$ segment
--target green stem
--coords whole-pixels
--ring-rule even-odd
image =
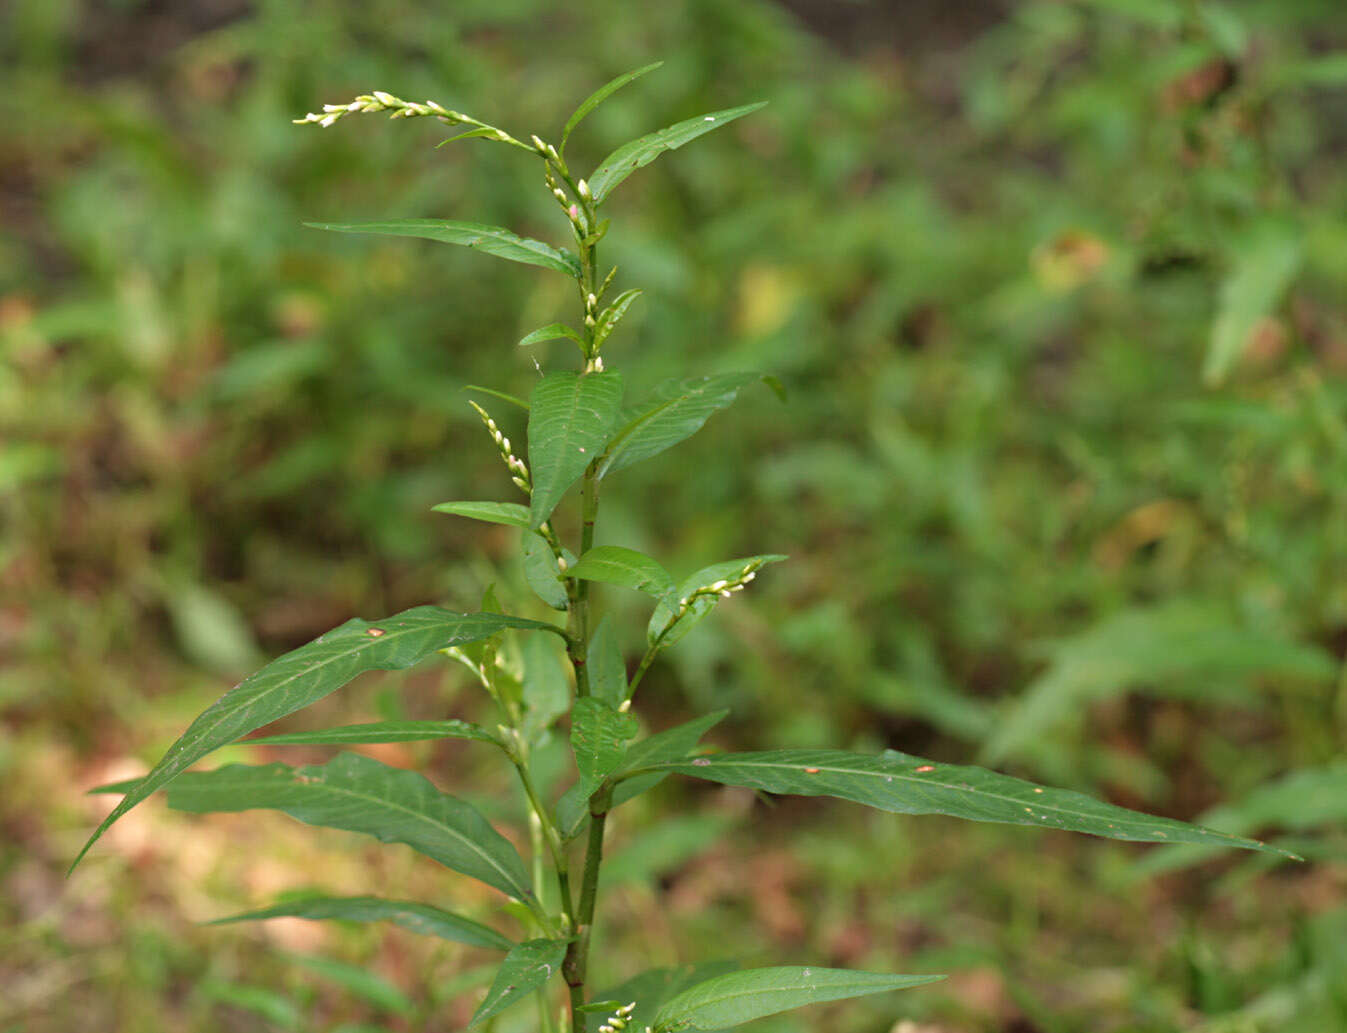
[[[604,785],[590,801],[591,820],[579,903],[576,914],[575,939],[569,944],[562,971],[570,992],[572,1023],[572,1033],[584,1033],[585,1027],[582,1013],[578,1010],[585,1002],[585,987],[592,926],[596,907],[599,877],[607,815],[611,805],[613,789],[611,785]]]

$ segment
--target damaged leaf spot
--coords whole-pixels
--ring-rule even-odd
[[[915,769],[915,773],[922,774],[931,772],[935,770],[935,766],[933,765],[928,764],[919,766]]]
[[[367,635],[372,638],[377,638],[383,636],[385,633],[384,629],[372,627],[367,630]]]

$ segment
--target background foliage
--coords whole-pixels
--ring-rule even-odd
[[[527,600],[510,532],[430,514],[443,498],[493,497],[505,479],[460,388],[479,381],[527,394],[538,361],[571,362],[566,341],[520,350],[512,342],[571,302],[564,282],[425,243],[319,235],[302,220],[467,217],[564,239],[531,164],[500,148],[434,150],[435,128],[358,122],[327,134],[289,124],[316,104],[377,88],[469,110],[519,133],[554,125],[609,76],[662,57],[665,67],[591,115],[571,150],[594,161],[623,140],[697,112],[764,98],[769,108],[626,183],[608,252],[646,291],[617,347],[633,395],[672,375],[770,368],[792,393],[790,413],[758,386],[670,460],[633,467],[606,497],[605,536],[696,568],[715,557],[777,550],[793,557],[676,648],[646,681],[669,723],[710,706],[733,708],[713,737],[728,745],[890,747],[953,761],[980,760],[1163,814],[1283,837],[1312,860],[1300,867],[877,814],[672,785],[619,823],[612,874],[623,899],[596,948],[609,977],[709,953],[963,975],[901,1000],[922,1031],[1347,1029],[1345,893],[1347,570],[1347,18],[1332,0],[869,3],[463,1],[431,15],[408,0],[13,1],[0,20],[0,769],[9,788],[0,804],[0,1030],[456,1029],[472,1008],[474,953],[393,931],[193,926],[308,882],[320,856],[328,889],[438,885],[408,858],[256,817],[190,822],[152,805],[123,822],[69,885],[60,876],[103,804],[78,798],[80,788],[142,771],[189,718],[255,663],[347,619],[434,601],[472,610],[487,583]],[[472,716],[477,703],[453,670],[433,668],[368,680],[328,705],[332,718]],[[488,807],[495,785],[453,744],[380,750]],[[886,1012],[860,1004],[782,1019],[773,1029],[875,1030]],[[640,829],[674,813],[656,839]]]

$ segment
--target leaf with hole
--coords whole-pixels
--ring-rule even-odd
[[[589,464],[599,458],[612,435],[620,414],[623,385],[621,376],[614,372],[579,373],[564,371],[547,374],[531,393],[528,427],[529,461],[533,485],[531,500],[531,526],[536,529],[547,520],[566,491],[579,479]]]
[[[469,804],[439,790],[421,774],[388,766],[365,756],[345,752],[324,765],[293,768],[279,763],[263,766],[231,765],[209,772],[187,772],[169,785],[168,806],[193,813],[234,812],[261,809],[276,809],[308,824],[367,834],[385,842],[400,842],[451,869],[479,880],[523,901],[532,899],[530,876],[514,847]]]
[[[588,97],[577,107],[564,126],[559,146],[559,150],[564,154],[565,147],[569,137],[582,120],[611,95],[634,80],[662,66],[663,62],[655,62],[618,76],[606,83]]]
[[[211,752],[259,728],[322,699],[366,670],[403,670],[442,649],[486,638],[506,628],[549,631],[562,636],[560,628],[540,622],[501,614],[464,614],[423,605],[374,623],[354,619],[272,662],[226,693],[198,717],[152,769],[96,829],[70,867],[74,868],[105,830],[129,810]]]
[[[598,468],[599,477],[605,476],[658,454],[690,437],[703,427],[712,414],[733,404],[742,388],[763,377],[753,373],[732,373],[668,382],[657,388],[651,397],[634,410],[624,413],[623,424],[616,433]]]
[[[359,922],[389,921],[412,932],[481,948],[509,950],[514,943],[493,929],[459,915],[419,902],[384,899],[370,896],[340,897],[314,895],[283,901],[271,906],[214,920],[205,924],[218,925],[283,917],[291,917],[317,921],[328,920]]]
[[[431,219],[404,219],[361,223],[305,223],[307,227],[338,232],[413,237],[460,245],[511,261],[543,267],[578,278],[581,273],[579,262],[575,255],[555,248],[544,242],[520,236],[502,227],[473,223]]]
[[[740,971],[714,977],[690,987],[669,1000],[659,1009],[654,1022],[655,1033],[676,1033],[681,1030],[721,1030],[802,1006],[927,985],[946,977],[939,975],[895,975],[839,969],[786,966]]]
[[[473,1028],[512,1005],[545,984],[554,975],[559,973],[566,953],[567,941],[536,939],[516,945],[506,957],[490,989],[472,1017],[468,1028]]]
[[[836,750],[797,749],[711,756],[642,765],[640,769],[624,765],[622,770],[674,771],[700,779],[781,794],[837,797],[895,813],[948,815],[969,820],[1037,826],[1130,841],[1209,844],[1294,855],[1260,842],[1233,836],[1170,819],[1154,817],[1108,804],[1075,792],[1044,787],[984,769],[933,762],[890,750],[879,756]]]
[[[588,184],[596,202],[604,200],[611,191],[634,171],[649,164],[666,151],[676,149],[701,136],[765,106],[766,101],[702,115],[675,124],[620,146],[601,162],[589,179]]]

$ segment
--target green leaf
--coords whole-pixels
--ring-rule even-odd
[[[498,129],[486,127],[478,127],[445,139],[436,145],[436,149],[457,141],[466,139],[487,137],[498,141],[500,138]]]
[[[339,985],[378,1008],[402,1015],[409,1015],[415,1011],[415,1005],[397,988],[365,967],[348,964],[324,957],[305,955],[290,955],[293,960]]]
[[[1129,609],[1106,618],[1079,635],[1050,644],[1048,667],[1000,717],[978,760],[993,765],[1039,742],[1060,723],[1095,701],[1112,697],[1139,685],[1148,686],[1151,694],[1229,702],[1252,677],[1271,674],[1324,682],[1334,677],[1335,663],[1321,648],[1293,642],[1272,631],[1234,624],[1224,607],[1186,600],[1174,603]]]
[[[582,120],[612,94],[634,80],[660,67],[664,62],[655,62],[618,76],[601,87],[584,100],[569,118],[564,126],[558,150],[563,153],[569,137]]]
[[[297,1030],[302,1029],[300,1008],[287,996],[269,989],[254,986],[222,983],[208,977],[197,986],[197,990],[207,999],[256,1013],[268,1022],[285,1030]]]
[[[571,741],[580,778],[578,794],[587,799],[619,764],[625,755],[625,743],[637,734],[638,726],[634,715],[621,713],[609,704],[591,696],[576,700],[572,712]]]
[[[596,348],[602,345],[616,328],[634,301],[644,292],[640,289],[628,289],[618,296],[611,305],[604,309],[598,318],[594,330],[594,343]]]
[[[597,546],[582,555],[577,564],[566,571],[566,576],[578,579],[614,584],[633,589],[648,594],[672,607],[676,606],[678,601],[677,590],[672,577],[656,560],[638,551],[619,546]]]
[[[538,533],[525,532],[522,542],[522,555],[525,578],[532,590],[548,605],[554,609],[564,611],[568,606],[568,598],[555,557],[549,545]],[[576,562],[575,556],[563,547],[563,556],[567,559],[568,566]]]
[[[530,638],[523,646],[524,655],[523,700],[525,713],[521,731],[527,741],[533,742],[570,707],[571,689],[560,652],[552,647],[552,643],[540,638]]]
[[[846,751],[801,749],[722,755],[641,765],[641,769],[675,772],[723,784],[749,787],[773,793],[809,796],[833,796],[891,812],[911,814],[943,814],[970,820],[1046,827],[1122,840],[1200,843],[1284,853],[1276,847],[1183,823],[1126,810],[1071,791],[1047,788],[984,769],[931,762],[890,750],[879,756],[855,754]]]
[[[620,645],[609,617],[606,613],[600,621],[591,638],[587,656],[587,666],[591,695],[616,707],[625,699],[628,684],[625,663]]]
[[[517,527],[527,529],[529,522],[529,512],[527,507],[512,503],[486,502],[447,502],[432,507],[432,511],[460,516],[480,521]]]
[[[680,725],[655,734],[629,748],[621,763],[611,774],[620,775],[681,760],[687,757],[706,733],[729,714],[729,709],[721,709]]]
[[[544,267],[575,277],[581,276],[580,263],[574,255],[537,240],[521,237],[505,228],[481,224],[431,219],[406,219],[363,223],[305,223],[308,227],[340,232],[403,236],[427,239],[469,247],[507,260]]]
[[[247,745],[349,745],[395,743],[434,740],[449,738],[474,740],[500,745],[495,736],[478,726],[461,720],[439,721],[393,721],[344,726],[313,731],[280,734],[244,740]]]
[[[451,869],[477,879],[523,901],[532,899],[529,875],[516,850],[470,805],[439,790],[421,774],[391,767],[359,754],[343,753],[324,765],[295,768],[280,764],[262,766],[230,765],[214,771],[186,773],[169,785],[168,804],[174,809],[197,813],[276,809],[304,823],[372,835],[383,842],[401,842]]]
[[[497,398],[524,410],[529,411],[529,403],[523,399],[511,394],[489,387],[478,385],[465,385],[462,390],[468,392],[475,392]]]
[[[677,599],[692,599],[689,608],[663,637],[663,648],[674,645],[689,633],[714,607],[719,597],[714,595],[692,596],[718,582],[736,577],[750,564],[761,566],[782,561],[789,557],[779,554],[764,554],[757,556],[720,562],[705,567],[691,575],[679,585]],[[661,602],[653,612],[647,626],[647,639],[652,645],[675,617],[676,610],[666,602]]]
[[[674,124],[621,146],[604,159],[587,181],[596,203],[601,202],[613,189],[636,169],[648,165],[665,151],[675,149],[701,136],[765,106],[766,101],[703,115]]]
[[[620,374],[613,372],[576,373],[565,371],[547,374],[532,392],[528,431],[529,460],[533,485],[531,500],[531,526],[535,529],[547,520],[566,491],[581,477],[587,466],[601,455],[610,438],[619,417],[623,383]]]
[[[731,373],[669,382],[656,389],[652,397],[632,413],[626,414],[626,422],[616,433],[598,468],[601,477],[656,455],[695,434],[714,413],[731,405],[743,387],[762,378],[758,373]]]
[[[1259,322],[1271,314],[1300,266],[1302,258],[1302,234],[1292,223],[1269,219],[1258,224],[1235,246],[1236,261],[1222,288],[1202,376],[1210,386],[1221,383],[1242,357],[1252,333]]]
[[[660,1008],[654,1023],[655,1033],[673,1033],[683,1029],[720,1030],[807,1005],[920,986],[941,980],[944,976],[894,975],[839,969],[786,966],[729,973],[699,983],[673,997]]]
[[[567,338],[572,340],[583,347],[583,339],[579,333],[566,324],[559,322],[555,322],[546,326],[531,332],[519,341],[519,346],[528,346],[560,338]]]
[[[600,996],[624,1003],[635,1002],[636,1007],[629,1019],[628,1028],[634,1033],[651,1025],[659,1009],[668,999],[690,987],[706,980],[735,970],[739,967],[735,961],[719,960],[680,966],[675,968],[655,968],[646,970],[603,992]],[[587,1017],[587,1033],[596,1033],[607,1015]]]
[[[463,614],[423,605],[374,623],[353,619],[274,661],[226,693],[195,720],[133,791],[108,815],[85,844],[71,866],[72,871],[105,830],[129,810],[211,752],[263,726],[320,700],[367,670],[403,670],[442,649],[485,638],[505,628],[548,630],[560,636],[561,630],[550,624],[499,614]]]
[[[506,957],[488,993],[472,1017],[468,1028],[477,1026],[545,984],[552,976],[559,973],[566,953],[567,941],[536,939],[515,946]]]
[[[417,934],[435,936],[446,940],[484,948],[509,950],[514,942],[491,928],[456,914],[420,902],[391,900],[367,896],[347,897],[311,896],[281,902],[269,907],[217,919],[205,924],[218,925],[280,917],[294,917],[309,920],[333,920],[359,922],[389,921]]]

